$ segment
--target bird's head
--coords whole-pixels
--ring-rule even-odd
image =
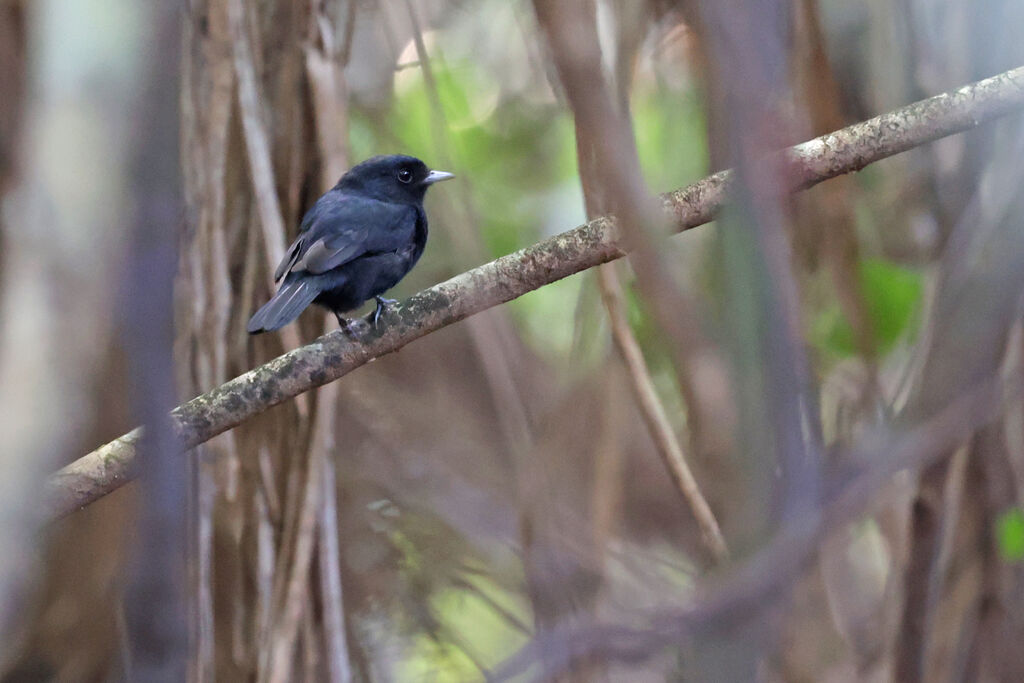
[[[374,156],[351,168],[339,181],[336,187],[346,191],[355,192],[384,201],[406,203],[417,203],[422,201],[426,191],[433,183],[453,178],[453,174],[441,171],[430,170],[422,161],[414,157],[403,155]]]

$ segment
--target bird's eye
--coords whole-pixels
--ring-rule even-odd
[[[411,171],[407,169],[403,169],[398,171],[397,178],[403,183],[407,183],[411,182],[413,175]]]

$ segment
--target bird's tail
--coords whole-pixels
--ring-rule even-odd
[[[304,309],[308,307],[321,291],[306,280],[294,280],[284,284],[272,298],[256,312],[248,322],[247,331],[251,334],[275,330],[294,320]]]

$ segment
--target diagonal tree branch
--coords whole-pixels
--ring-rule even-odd
[[[390,353],[432,332],[568,276],[625,255],[617,242],[613,218],[603,217],[459,275],[415,295],[387,315],[380,328],[367,330],[358,343],[334,331],[244,374],[176,408],[171,414],[172,425],[185,451],[284,401],[337,379],[380,356]],[[943,137],[962,132],[1024,107],[1024,66],[907,106],[785,150],[791,169],[785,180],[793,192]],[[141,431],[136,429],[59,470],[47,483],[48,506],[52,515],[60,517],[100,498],[131,480]],[[674,230],[683,231],[711,221],[726,198],[732,172],[723,171],[661,197]]]

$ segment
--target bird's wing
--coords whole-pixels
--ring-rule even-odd
[[[379,253],[398,250],[413,240],[417,216],[415,207],[348,195],[334,196],[327,194],[304,217],[300,234],[290,247],[275,274],[275,281],[290,272],[304,271],[315,274],[325,273],[367,253]]]
[[[301,234],[288,248],[284,257],[277,267],[274,274],[274,282],[280,281],[283,276],[292,269],[299,257],[303,241]]]

